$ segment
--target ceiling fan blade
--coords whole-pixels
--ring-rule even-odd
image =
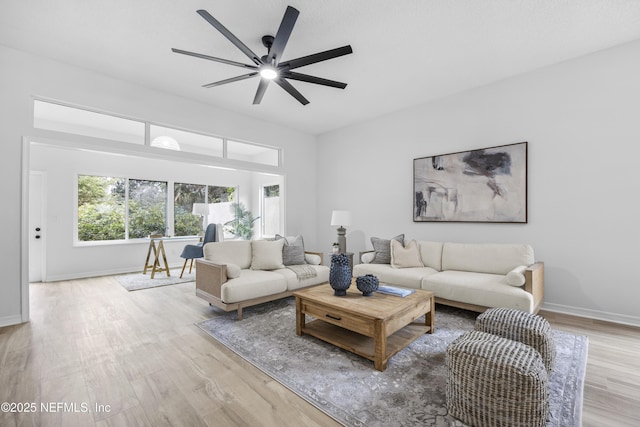
[[[209,88],[222,85],[225,84],[243,80],[250,78],[251,78],[258,75],[258,72],[255,72],[251,73],[223,80],[207,84],[202,86],[202,87]]]
[[[299,92],[286,80],[283,78],[276,78],[274,81],[292,96],[298,100],[301,104],[306,105],[310,102]]]
[[[238,48],[257,65],[261,65],[263,63],[258,55],[257,55],[218,21],[205,10],[197,10],[197,13],[201,16],[221,33]]]
[[[213,61],[235,66],[252,69],[256,69],[259,67],[234,61],[233,61],[211,56],[197,53],[183,50],[179,49],[172,48],[171,50],[175,53],[191,56],[199,58]]]
[[[336,88],[345,89],[348,84],[331,80],[294,72],[288,72],[284,73],[283,77],[294,80],[317,84]]]
[[[259,104],[260,104],[263,97],[265,93],[270,81],[269,79],[261,78],[260,81],[257,91],[255,95],[253,103],[254,105]]]
[[[353,53],[351,46],[347,45],[342,47],[333,49],[318,53],[278,63],[278,68],[294,69],[300,67],[323,61]]]
[[[299,11],[291,6],[288,6],[284,15],[277,33],[268,54],[266,62],[271,63],[275,59],[277,65],[281,57],[299,15]]]

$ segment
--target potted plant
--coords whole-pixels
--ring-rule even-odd
[[[251,240],[253,236],[253,226],[256,220],[261,217],[254,217],[252,213],[246,209],[242,203],[232,203],[231,208],[234,214],[234,219],[229,221],[224,224],[225,231],[231,233],[236,237],[245,240]]]
[[[334,253],[339,253],[339,244],[338,242],[334,242],[332,245],[333,254]]]

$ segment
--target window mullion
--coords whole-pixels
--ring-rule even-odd
[[[125,240],[129,240],[129,178],[125,178]]]

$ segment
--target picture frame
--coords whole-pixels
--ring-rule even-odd
[[[494,223],[528,223],[528,142],[516,143],[460,152],[417,158],[413,160],[414,175],[413,202],[413,222],[471,222]]]

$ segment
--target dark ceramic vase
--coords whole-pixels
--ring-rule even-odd
[[[350,287],[351,281],[351,274],[349,258],[344,254],[333,254],[331,260],[329,280],[330,285],[334,290],[334,295],[339,296],[346,296],[346,290]]]
[[[377,277],[368,273],[367,275],[357,277],[356,281],[356,285],[359,290],[363,293],[363,296],[371,296],[373,292],[377,290],[379,285],[379,281]]]

